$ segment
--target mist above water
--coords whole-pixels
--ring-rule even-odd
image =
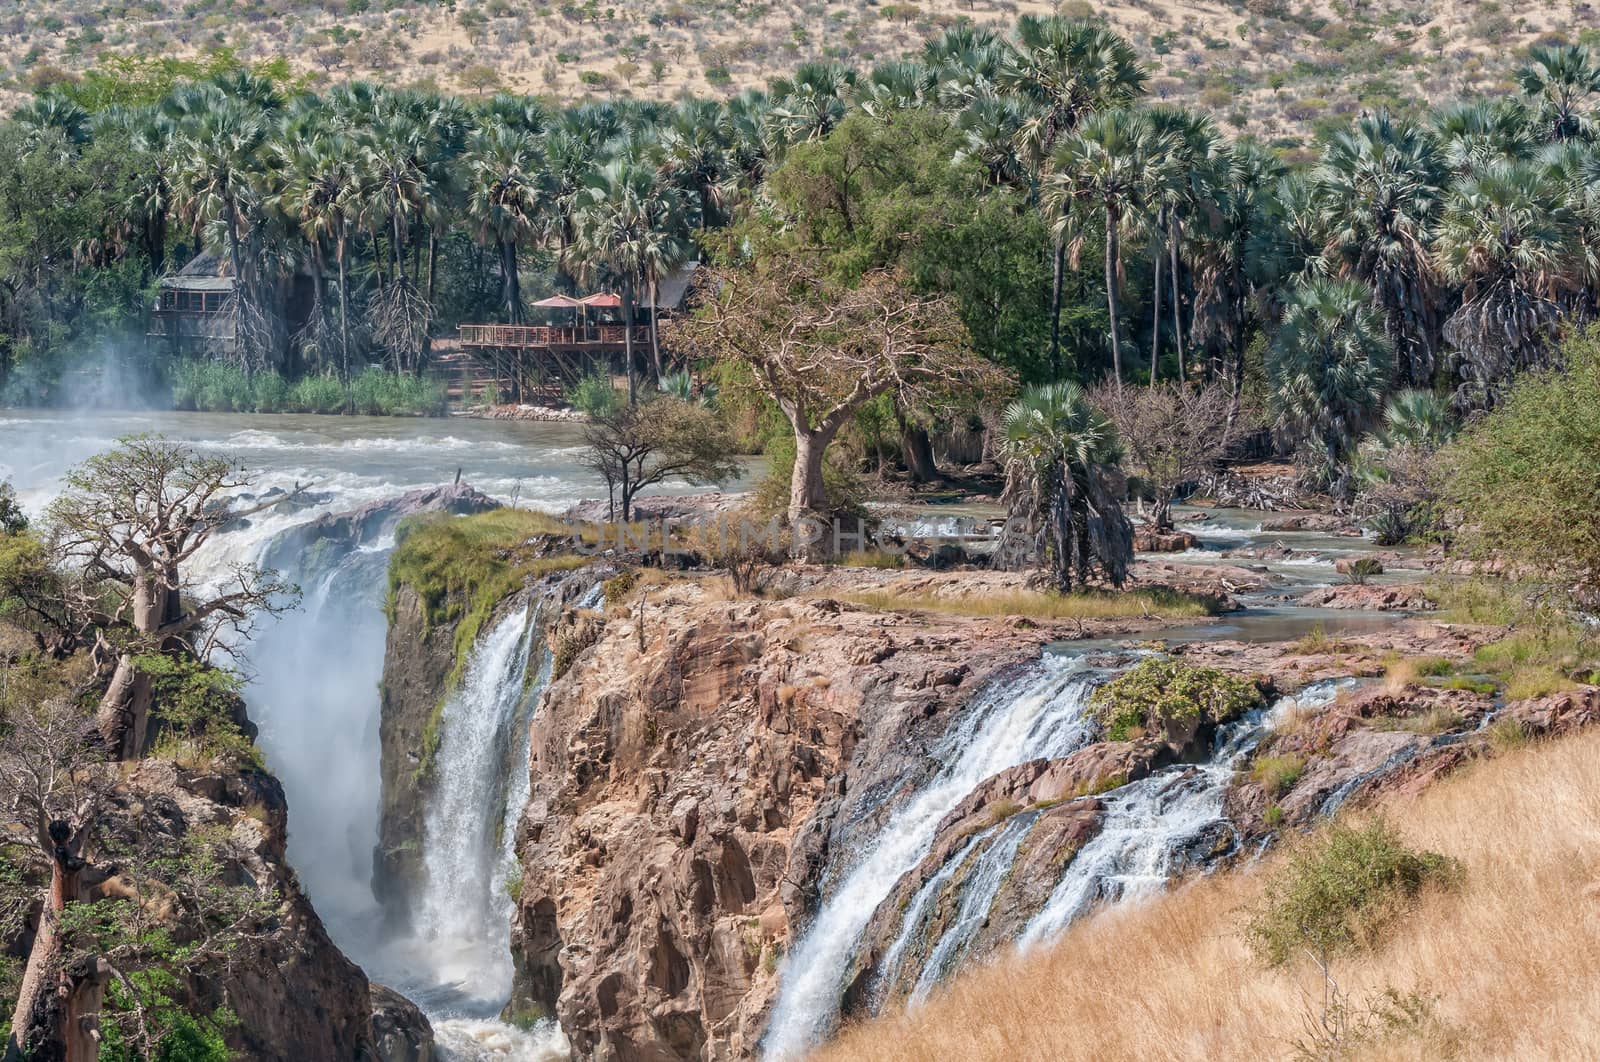
[[[301,608],[261,624],[242,661],[249,680],[245,693],[267,763],[283,783],[290,807],[288,856],[335,942],[375,979],[417,994],[435,1022],[440,1047],[449,1059],[536,1062],[565,1057],[565,1040],[552,1025],[516,1030],[492,1019],[509,992],[509,908],[504,882],[514,864],[503,844],[526,796],[525,732],[506,762],[506,743],[526,717],[513,713],[500,733],[476,747],[500,751],[493,764],[475,762],[475,746],[447,739],[444,750],[464,777],[484,779],[482,816],[498,845],[487,853],[486,883],[495,889],[470,926],[438,921],[416,940],[396,940],[386,933],[371,887],[380,795],[378,719],[386,624],[382,609],[392,537],[381,537],[332,562],[322,557],[272,557],[304,592]],[[325,513],[343,512],[414,489],[461,479],[504,502],[555,512],[602,490],[581,463],[581,431],[569,425],[490,421],[151,412],[0,411],[0,478],[11,480],[28,512],[37,516],[60,489],[67,470],[131,433],[154,432],[233,459],[253,474],[252,494],[307,487],[309,504],[264,512],[208,542],[189,575],[200,584],[238,560],[262,560],[278,534]],[[474,807],[455,806],[456,821],[473,816]]]

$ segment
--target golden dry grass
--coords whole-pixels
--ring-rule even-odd
[[[1338,961],[1334,973],[1357,1005],[1389,989],[1432,996],[1431,1017],[1418,1026],[1389,1033],[1346,1056],[1371,1059],[1592,1059],[1600,1057],[1600,768],[1600,732],[1535,745],[1478,764],[1413,799],[1390,804],[1387,814],[1412,844],[1459,858],[1467,868],[1460,892],[1426,896],[1382,951]],[[956,1062],[1089,1059],[1257,1059],[1293,1057],[1322,986],[1313,967],[1270,971],[1250,956],[1239,934],[1242,909],[1256,900],[1265,868],[1205,878],[1147,903],[1111,912],[1073,928],[1050,950],[969,972],[920,1009],[858,1026],[812,1057],[819,1062]]]
[[[1094,619],[1199,618],[1214,614],[1214,606],[1202,598],[1162,589],[1115,592],[1087,592],[1062,595],[1031,591],[996,592],[979,596],[946,598],[933,595],[884,590],[839,594],[839,599],[882,611],[930,612],[977,617],[1027,617],[1035,619]]]

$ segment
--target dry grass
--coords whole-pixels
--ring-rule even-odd
[[[1459,892],[1426,896],[1383,951],[1339,961],[1334,972],[1352,1000],[1370,1003],[1387,990],[1430,997],[1427,1020],[1389,1030],[1347,1056],[1374,1059],[1591,1059],[1600,1043],[1600,773],[1600,734],[1586,734],[1557,743],[1532,745],[1477,765],[1407,802],[1389,805],[1389,816],[1411,844],[1459,858],[1467,869]],[[972,972],[918,1010],[854,1028],[814,1057],[822,1062],[960,1062],[1065,1059],[1256,1059],[1292,1057],[1305,1033],[1305,1018],[1320,1005],[1321,981],[1311,967],[1272,971],[1252,959],[1239,933],[1243,908],[1259,896],[1261,872],[1218,874],[1145,904],[1106,914],[1072,930],[1051,950]]]
[[[1205,599],[1168,590],[1153,589],[1121,592],[1088,592],[1062,595],[1031,591],[1013,591],[958,598],[944,598],[931,595],[879,590],[836,595],[841,599],[876,610],[903,612],[920,611],[978,617],[1023,617],[1048,620],[1081,619],[1200,618],[1214,614],[1215,607]]]

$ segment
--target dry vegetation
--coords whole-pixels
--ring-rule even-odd
[[[1396,923],[1387,944],[1375,952],[1336,959],[1332,970],[1348,1002],[1349,1034],[1342,1045],[1312,1044],[1311,1031],[1323,1014],[1323,980],[1310,961],[1275,971],[1252,956],[1241,933],[1246,909],[1258,902],[1264,877],[1280,860],[1246,872],[1217,874],[1140,906],[1109,913],[1078,926],[1047,952],[972,971],[911,1016],[895,1016],[855,1028],[814,1057],[821,1062],[897,1062],[1041,1059],[1163,1059],[1328,1057],[1378,1059],[1592,1059],[1600,1034],[1600,839],[1600,733],[1531,746],[1477,765],[1387,812],[1409,843],[1459,859],[1466,869],[1458,890],[1428,892]]]
[[[1030,0],[918,0],[880,4],[746,3],[735,0],[647,0],[638,4],[509,0],[108,0],[13,0],[0,15],[0,102],[12,101],[52,80],[93,67],[106,52],[189,58],[227,46],[249,61],[284,57],[314,85],[364,78],[483,94],[500,89],[572,99],[620,94],[671,100],[681,94],[728,95],[786,73],[803,60],[835,59],[865,71],[875,63],[916,52],[928,35],[962,20],[1007,27],[1022,13],[1100,14],[1135,43],[1151,66],[1153,96],[1204,105],[1240,128],[1296,146],[1305,130],[1323,120],[1343,123],[1358,109],[1504,88],[1522,50],[1553,30],[1584,38],[1600,24],[1596,11],[1583,0],[1537,0],[1522,6],[1491,0],[1355,0],[1246,0],[1198,3],[1164,0],[1043,3]]]

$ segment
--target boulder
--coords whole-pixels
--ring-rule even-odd
[[[1319,588],[1304,595],[1296,603],[1302,606],[1335,609],[1420,612],[1433,610],[1438,606],[1423,587],[1409,584],[1379,585],[1346,583]]]
[[[434,1062],[434,1031],[427,1018],[415,1004],[390,988],[374,983],[369,986],[372,1009],[372,1041],[376,1062]]]
[[[1579,689],[1561,692],[1514,703],[1506,707],[1505,716],[1520,723],[1528,733],[1540,736],[1559,736],[1600,722],[1600,687],[1586,686]]]
[[[1167,530],[1160,530],[1148,525],[1142,525],[1135,528],[1133,543],[1135,552],[1170,553],[1180,552],[1198,548],[1198,538],[1190,532],[1175,529]]]

